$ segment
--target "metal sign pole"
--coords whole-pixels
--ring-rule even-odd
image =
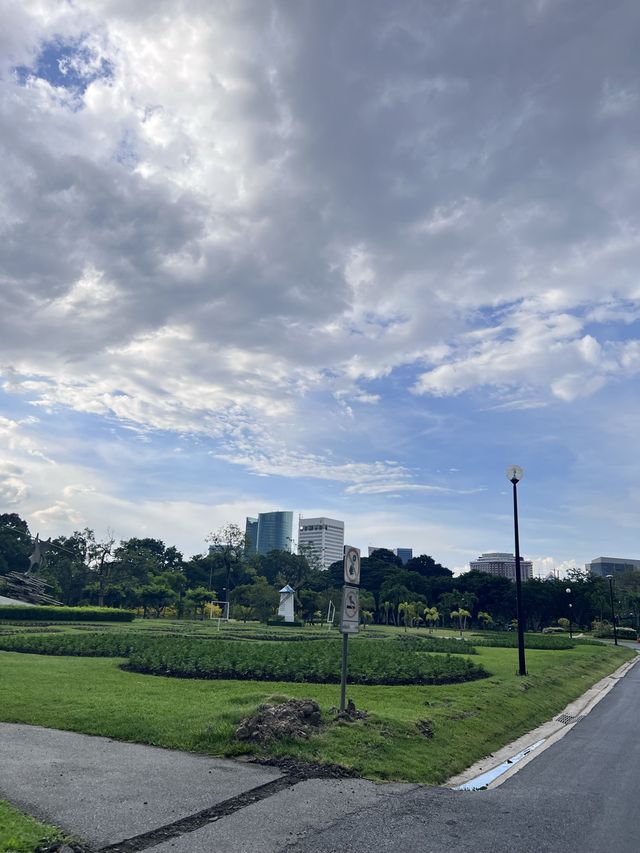
[[[348,634],[343,632],[342,639],[342,655],[341,678],[340,710],[340,712],[344,712],[346,705],[346,688],[347,676],[348,654]]]
[[[342,649],[341,680],[340,713],[344,712],[346,705],[346,689],[348,662],[348,633],[358,633],[360,611],[359,600],[360,566],[360,550],[351,546],[344,546],[344,562],[343,566],[344,578],[340,627],[343,636]]]

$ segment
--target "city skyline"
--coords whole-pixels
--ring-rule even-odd
[[[627,4],[603,5],[592,0],[481,5],[354,0],[348,4],[250,0],[241,4],[164,3],[156,7],[78,0],[72,3],[7,2],[0,51],[3,240],[0,244],[0,507],[20,514],[43,539],[89,526],[101,535],[161,537],[188,554],[205,553],[208,532],[278,506],[294,506],[306,516],[343,519],[349,544],[409,546],[460,572],[481,552],[513,550],[511,491],[504,472],[514,462],[526,470],[519,487],[521,550],[538,575],[584,565],[600,554],[636,554],[640,477],[636,435],[640,414],[640,288],[636,272],[640,255],[636,170],[640,60],[634,37],[639,11]]]

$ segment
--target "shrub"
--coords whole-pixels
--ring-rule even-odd
[[[567,650],[574,647],[575,642],[567,636],[559,636],[546,634],[533,634],[527,633],[525,636],[525,647],[532,649],[545,650]],[[477,636],[473,636],[473,644],[477,646],[515,648],[518,646],[518,638],[516,632],[493,632],[489,635]]]
[[[135,615],[133,611],[103,607],[72,607],[39,605],[11,606],[0,606],[0,620],[18,621],[17,620],[58,622],[63,621],[96,622],[106,621],[129,622],[133,620]]]
[[[146,636],[140,633],[95,633],[0,637],[0,649],[43,654],[115,657],[128,657],[129,661],[125,668],[133,671],[166,676],[194,678],[335,683],[340,681],[340,645],[333,640],[313,643],[286,642],[276,643],[255,641],[250,643],[169,636]],[[399,649],[395,642],[352,642],[349,657],[349,682],[357,684],[441,684],[461,682],[485,677],[489,674],[482,667],[459,655],[418,653]]]
[[[305,623],[299,620],[295,620],[292,622],[286,622],[283,616],[275,616],[267,619],[266,624],[268,626],[276,626],[288,628],[296,628],[305,627]]]
[[[619,640],[620,639],[636,641],[638,636],[636,630],[632,628],[622,627],[617,627],[616,632]],[[613,626],[604,626],[593,632],[593,636],[602,639],[613,639],[614,637]]]
[[[555,634],[563,634],[567,633],[567,629],[560,627],[547,627],[542,630],[542,634],[546,635]]]

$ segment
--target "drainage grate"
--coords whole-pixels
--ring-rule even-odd
[[[575,723],[583,719],[582,715],[577,716],[573,716],[568,714],[562,714],[555,718],[555,720],[560,722],[566,725],[567,724]]]

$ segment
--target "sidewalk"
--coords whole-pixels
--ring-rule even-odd
[[[365,807],[418,786],[398,784],[378,785],[362,779],[309,779],[252,763],[214,758],[34,726],[0,723],[0,796],[26,812],[85,840],[91,848],[129,851],[146,849],[167,850],[275,853],[311,829],[318,830]]]

